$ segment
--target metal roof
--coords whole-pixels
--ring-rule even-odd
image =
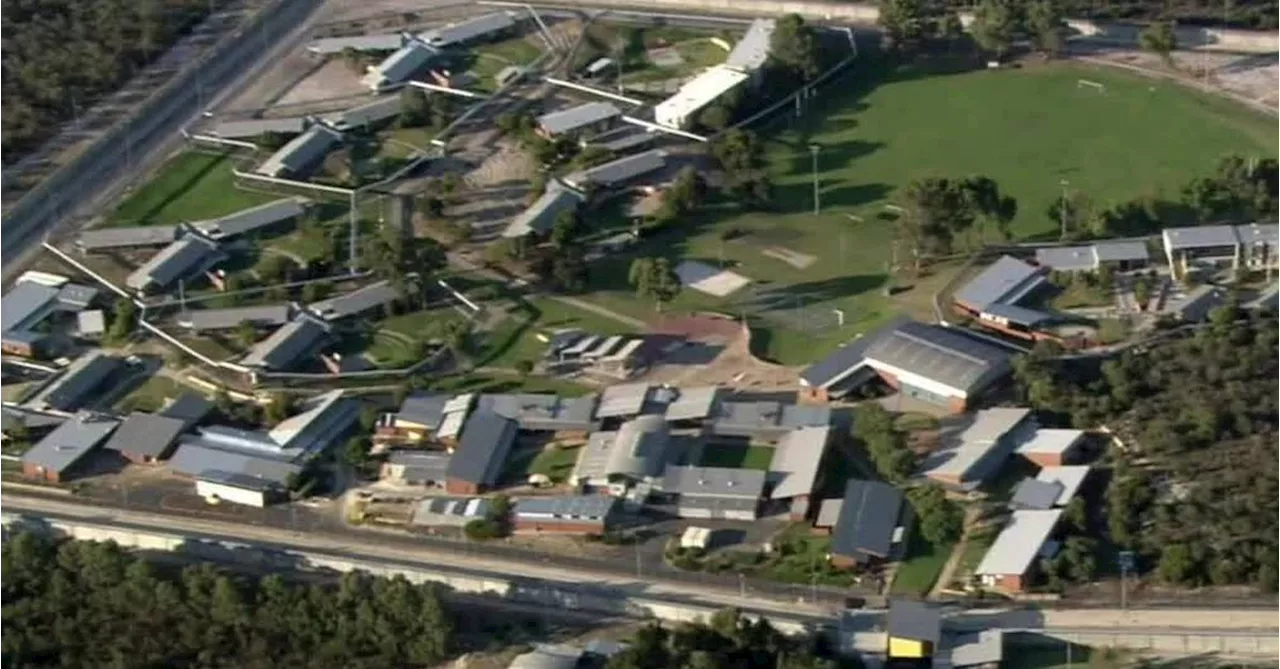
[[[655,477],[661,474],[666,463],[667,453],[670,446],[670,435],[666,424],[662,417],[654,415],[644,415],[622,424],[617,432],[610,449],[604,475],[609,476],[622,475],[637,479]]]
[[[60,306],[68,307],[74,309],[81,309],[87,307],[99,293],[97,288],[74,283],[65,283],[60,286],[56,299]]]
[[[686,83],[673,95],[655,106],[654,111],[656,122],[660,125],[676,128],[685,125],[691,116],[729,91],[740,85],[749,78],[748,74],[723,66],[717,66],[708,69]]]
[[[392,302],[400,297],[400,291],[387,280],[382,280],[362,287],[354,291],[312,303],[306,307],[326,321],[332,321],[356,315]]]
[[[1146,243],[1142,241],[1111,241],[1095,243],[1092,248],[1095,259],[1099,262],[1142,261],[1149,260],[1150,254]]]
[[[533,233],[544,233],[550,231],[561,214],[566,211],[573,211],[584,202],[583,196],[574,190],[561,185],[558,181],[553,179],[544,192],[534,203],[515,217],[503,232],[504,238],[518,238]]]
[[[358,35],[351,36],[322,38],[311,41],[306,47],[307,51],[320,55],[328,55],[341,53],[347,49],[353,49],[357,51],[393,51],[398,49],[404,44],[404,37],[398,33],[392,34]]]
[[[461,22],[449,24],[443,27],[422,32],[417,36],[427,43],[437,47],[446,47],[461,44],[471,40],[514,27],[516,23],[515,17],[508,12],[499,12],[469,19]]]
[[[167,452],[187,426],[183,420],[162,415],[138,412],[134,412],[125,419],[104,446],[107,449],[129,454],[154,458],[159,458]]]
[[[107,355],[100,349],[92,349],[75,360],[55,379],[44,387],[33,397],[25,403],[35,409],[53,409],[63,411],[74,411],[87,403],[107,378],[117,371],[123,364],[121,360]]]
[[[994,303],[1015,304],[1031,292],[1046,282],[1045,270],[1031,265],[1007,255],[1002,255],[998,260],[954,293],[954,300],[974,309],[984,311]]]
[[[81,232],[76,243],[82,250],[89,251],[122,248],[166,245],[172,243],[177,237],[178,226],[173,225],[97,228]]]
[[[398,409],[396,417],[433,430],[438,427],[445,414],[445,408],[449,400],[449,396],[438,394],[414,394],[405,398]]]
[[[419,40],[415,39],[409,41],[370,70],[362,79],[362,83],[374,90],[403,83],[417,72],[425,68],[440,52]]]
[[[659,148],[649,151],[624,157],[598,166],[566,175],[563,180],[571,187],[580,189],[590,185],[603,188],[613,188],[625,182],[663,168],[666,163],[666,153]]]
[[[895,531],[902,511],[903,497],[901,490],[883,482],[854,479],[850,479],[846,484],[837,522],[832,529],[830,549],[833,554],[863,560],[868,556],[884,558],[889,556],[892,550]]]
[[[944,638],[944,646],[938,654],[944,656],[949,655],[949,666],[958,668],[977,666],[992,666],[999,665],[1003,658],[1003,629],[995,628],[972,632],[947,634]]]
[[[995,318],[1022,325],[1033,326],[1054,319],[1054,315],[1047,312],[1009,304],[999,303],[993,303],[984,308],[981,313],[984,318]]]
[[[216,477],[220,473],[231,473],[255,478],[265,485],[284,486],[290,477],[301,472],[302,467],[289,460],[225,448],[193,438],[189,441],[183,441],[167,463],[168,468],[176,473],[194,477]]]
[[[301,216],[305,213],[311,201],[300,197],[281,199],[238,211],[232,214],[211,220],[192,223],[194,227],[213,239],[225,239],[250,232]]]
[[[580,661],[584,653],[583,649],[562,645],[539,645],[534,650],[518,655],[512,659],[507,669],[574,669]]]
[[[95,415],[77,415],[61,424],[37,443],[21,457],[22,464],[36,466],[50,472],[61,473],[68,469],[104,441],[118,425],[118,421]]]
[[[277,177],[287,174],[298,174],[309,168],[342,142],[342,134],[321,124],[316,124],[291,140],[273,154],[254,171],[260,174]]]
[[[574,131],[584,127],[610,120],[621,116],[622,112],[613,103],[595,101],[542,115],[537,118],[537,123],[542,130],[548,134],[553,136]]]
[[[1072,247],[1056,247],[1040,248],[1036,250],[1036,261],[1038,265],[1059,271],[1081,271],[1093,269],[1096,265],[1096,259],[1092,246],[1076,246]]]
[[[451,457],[448,453],[436,451],[408,451],[400,450],[391,452],[387,462],[392,465],[403,467],[402,479],[407,482],[416,483],[434,482],[441,485],[446,480],[449,463]]]
[[[227,254],[221,250],[215,242],[195,234],[188,234],[163,249],[145,262],[126,278],[125,285],[135,290],[164,289],[180,279],[191,276],[210,269],[213,265],[227,258]]]
[[[295,452],[295,457],[322,451],[343,435],[358,420],[359,406],[356,402],[343,396],[343,390],[333,390],[318,396],[301,412],[282,421],[268,432],[269,437],[284,450]]]
[[[617,498],[606,495],[568,495],[547,497],[523,497],[515,501],[514,512],[517,518],[535,518],[539,520],[559,520],[569,522],[584,520],[603,520],[616,509]]]
[[[867,349],[882,336],[895,330],[903,323],[908,322],[909,318],[902,316],[897,316],[888,323],[865,334],[845,344],[825,358],[803,370],[800,376],[801,385],[816,388],[829,388],[846,379],[860,368],[864,362]]]
[[[596,414],[596,418],[602,418],[626,416],[634,416],[640,414],[649,395],[650,386],[646,383],[630,383],[628,384],[618,384],[606,387],[602,392]]]
[[[1226,302],[1228,297],[1225,291],[1218,287],[1210,284],[1206,284],[1195,287],[1180,300],[1169,299],[1163,312],[1174,314],[1182,320],[1188,322],[1199,322],[1205,320],[1213,309]]]
[[[655,133],[633,126],[627,126],[623,128],[612,130],[587,140],[589,145],[600,147],[615,153],[620,153],[639,148],[654,141],[656,137]]]
[[[957,433],[948,428],[943,437],[944,445],[926,457],[920,468],[926,475],[932,477],[954,478],[961,483],[979,483],[997,471],[1008,453],[1030,435],[1035,421],[1025,421],[1031,410],[1023,408],[994,408],[976,412],[960,419],[968,425]]]
[[[184,392],[158,412],[164,416],[182,420],[188,428],[203,420],[214,408],[214,404],[204,397],[193,392]]]
[[[310,355],[326,343],[330,330],[328,324],[306,314],[298,314],[295,318],[278,329],[265,339],[257,343],[241,361],[244,366],[261,367],[272,370],[281,370],[288,367],[304,356]]]
[[[10,332],[26,329],[45,316],[59,294],[59,288],[28,281],[16,283],[0,300],[0,328],[7,336]]]
[[[2,421],[2,429],[7,432],[20,424],[29,429],[38,429],[55,427],[67,420],[66,416],[35,411],[18,406],[2,406],[0,410],[0,421]]]
[[[1089,466],[1079,465],[1075,466],[1058,466],[1042,468],[1035,479],[1040,482],[1060,485],[1061,489],[1054,503],[1055,506],[1066,506],[1078,493],[1091,469]]]
[[[715,385],[689,388],[679,388],[675,400],[668,404],[665,411],[665,418],[669,421],[704,419],[711,415],[721,396],[723,390]]]
[[[1249,223],[1236,226],[1236,233],[1242,244],[1264,244],[1275,248],[1280,241],[1280,224]]]
[[[564,398],[548,394],[486,394],[478,397],[476,410],[489,410],[517,421],[521,430],[536,431],[554,431],[567,430],[591,432],[599,428],[599,422],[594,419],[597,398],[593,395],[576,398]]]
[[[769,59],[772,36],[776,28],[776,20],[758,18],[753,21],[744,35],[733,48],[723,63],[725,67],[749,73],[761,68]]]
[[[671,494],[688,495],[699,497],[724,497],[757,500],[762,496],[766,480],[766,473],[758,470],[722,467],[668,466],[665,470],[662,482],[662,492]]]
[[[825,528],[833,528],[836,524],[843,507],[843,498],[825,499],[821,502],[817,516],[814,522],[814,527]]]
[[[305,130],[309,122],[306,117],[289,117],[285,118],[276,118],[254,119],[219,122],[209,133],[213,135],[225,138],[255,138],[267,133],[292,134],[299,134]]]
[[[980,575],[1024,575],[1040,553],[1042,548],[1051,535],[1062,513],[1061,509],[1048,510],[1020,510],[1014,511],[1008,524],[1001,532],[989,549],[975,572]]]
[[[197,309],[186,312],[179,322],[190,329],[203,331],[232,329],[246,322],[256,326],[282,325],[288,322],[291,315],[291,305],[287,304],[240,307],[217,309]]]
[[[331,115],[325,119],[339,129],[344,130],[381,122],[399,115],[402,111],[403,105],[399,94],[387,96]]]
[[[878,363],[912,373],[965,393],[978,391],[981,386],[1008,371],[1010,354],[1006,350],[939,326],[906,321],[872,343],[864,354],[872,366]]]
[[[830,426],[798,428],[784,435],[775,448],[767,478],[772,487],[771,499],[783,499],[811,494],[817,481],[819,468],[830,439],[831,431]]]
[[[677,515],[684,517],[696,517],[701,518],[712,517],[730,512],[750,512],[754,518],[757,515],[761,500],[751,497],[729,497],[716,495],[692,494],[680,494],[677,501]]]
[[[1022,454],[1062,454],[1082,440],[1085,434],[1083,430],[1067,429],[1056,429],[1042,428],[1037,430],[1032,438],[1019,446],[1018,452]]]
[[[1016,484],[1010,502],[1011,506],[1016,509],[1051,509],[1055,507],[1059,498],[1063,491],[1063,486],[1059,483],[1051,481],[1044,481],[1033,478],[1027,478]]]
[[[1235,227],[1230,225],[1212,225],[1204,226],[1173,228],[1167,228],[1162,231],[1162,236],[1166,249],[1170,251],[1184,249],[1226,247],[1234,247],[1239,245],[1239,238]]]
[[[1276,310],[1280,303],[1280,284],[1272,283],[1260,292],[1251,300],[1243,305],[1247,308],[1261,310]]]
[[[106,328],[105,313],[99,309],[83,311],[77,314],[77,333],[82,336],[97,336],[103,334]]]
[[[458,444],[451,459],[447,473],[448,478],[480,485],[493,485],[500,474],[516,438],[517,428],[516,422],[490,411],[476,411],[471,414],[466,421]]]
[[[941,610],[937,607],[928,603],[909,600],[894,599],[890,601],[887,619],[887,633],[892,638],[912,640],[927,642],[936,646],[940,640],[942,623]]]
[[[488,515],[492,504],[486,499],[476,497],[472,498],[460,497],[433,496],[422,500],[415,508],[410,522],[415,525],[428,525],[437,524],[446,517],[453,517],[452,521],[460,525],[467,520],[475,518],[482,518]]]

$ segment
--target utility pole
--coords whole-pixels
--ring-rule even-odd
[[[1065,239],[1067,235],[1067,218],[1068,196],[1068,190],[1069,182],[1063,178],[1060,182],[1062,189],[1062,198],[1060,202],[1060,239]]]
[[[818,168],[818,157],[821,147],[818,143],[810,143],[808,147],[811,153],[812,159],[813,192],[814,210],[814,215],[820,214],[820,198]]]
[[[354,188],[350,191],[350,203],[349,222],[350,226],[349,235],[349,270],[352,275],[356,274],[358,270],[357,263],[357,227],[358,223],[357,208],[357,199],[358,189]]]

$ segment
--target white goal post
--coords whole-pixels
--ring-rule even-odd
[[[1105,85],[1101,83],[1085,79],[1077,79],[1077,88],[1090,88],[1099,92],[1104,92],[1105,94],[1106,89]]]

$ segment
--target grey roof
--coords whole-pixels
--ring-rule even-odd
[[[339,37],[322,38],[311,41],[306,48],[310,52],[320,55],[338,54],[349,48],[358,51],[393,51],[399,49],[404,42],[404,37],[398,33],[391,34],[358,35]]]
[[[482,518],[488,515],[491,508],[489,500],[478,497],[456,497],[434,496],[422,500],[415,508],[412,518],[410,522],[415,525],[427,525],[452,523],[460,525],[473,518]]]
[[[1173,228],[1167,228],[1162,231],[1163,240],[1167,250],[1174,250],[1199,248],[1230,247],[1238,246],[1239,238],[1235,227],[1230,225],[1210,225],[1204,226]]]
[[[938,607],[922,602],[895,599],[891,600],[887,620],[887,632],[890,637],[927,642],[936,646],[940,640],[942,623],[941,612]]]
[[[1075,246],[1071,247],[1056,247],[1040,248],[1036,250],[1036,261],[1038,265],[1059,271],[1081,271],[1093,269],[1096,265],[1096,259],[1092,246]]]
[[[432,394],[414,394],[405,398],[397,412],[397,418],[402,418],[415,424],[422,425],[430,429],[435,429],[444,418],[446,405],[450,399],[448,395]]]
[[[798,428],[784,435],[777,445],[768,472],[767,479],[772,486],[771,499],[783,499],[811,494],[816,484],[821,463],[830,439],[831,426]]]
[[[436,451],[401,451],[392,451],[388,460],[388,464],[403,467],[402,480],[411,483],[423,483],[432,482],[442,485],[447,477],[447,473],[451,457],[448,453]]]
[[[702,518],[708,515],[723,514],[730,512],[750,512],[754,518],[759,509],[760,500],[752,497],[729,497],[714,495],[690,494],[680,494],[677,500],[677,515],[681,517],[693,517]]]
[[[342,134],[321,124],[316,124],[291,140],[274,153],[255,170],[259,174],[277,177],[287,174],[297,174],[303,172],[321,159],[342,141]]]
[[[220,447],[197,440],[182,442],[167,463],[168,468],[175,473],[196,477],[211,477],[212,481],[222,473],[232,473],[257,479],[257,484],[265,486],[284,486],[292,476],[301,472],[302,467],[288,459],[283,459],[265,454],[254,454]]]
[[[1046,281],[1043,269],[1028,264],[1005,254],[977,276],[955,292],[954,299],[976,310],[985,311],[988,306],[996,303],[1015,304]]]
[[[1012,507],[1022,509],[1052,509],[1065,488],[1059,483],[1028,478],[1021,481],[1015,488],[1010,502]]]
[[[1142,241],[1111,241],[1109,242],[1098,242],[1093,245],[1093,252],[1095,259],[1099,262],[1142,261],[1149,260],[1150,254],[1146,243]]]
[[[198,309],[187,312],[180,321],[182,325],[199,331],[232,329],[246,322],[256,326],[283,325],[288,322],[291,314],[291,306],[287,304],[227,308],[219,309]]]
[[[515,501],[514,512],[517,518],[528,518],[549,521],[579,522],[583,520],[597,520],[602,521],[613,512],[617,504],[618,499],[607,495],[569,495],[546,497],[524,497]]]
[[[499,12],[473,18],[421,33],[417,36],[429,44],[439,47],[445,47],[457,45],[504,30],[511,28],[516,24],[514,16],[505,12]]]
[[[830,548],[832,554],[856,558],[861,561],[868,556],[884,558],[889,556],[892,550],[895,531],[902,512],[903,496],[900,490],[884,482],[850,479],[846,484],[842,503],[837,521],[832,530]]]
[[[97,288],[74,283],[65,283],[60,286],[56,298],[60,306],[68,307],[74,309],[81,309],[87,307],[99,293]]]
[[[1220,288],[1209,284],[1205,284],[1196,287],[1186,294],[1184,298],[1179,300],[1170,300],[1166,305],[1165,311],[1174,315],[1186,322],[1197,322],[1205,320],[1211,311],[1228,300],[1226,292]]]
[[[140,291],[152,289],[163,290],[179,280],[207,270],[227,257],[215,242],[195,234],[188,234],[166,247],[146,261],[127,277],[125,282],[128,287]]]
[[[575,188],[583,188],[589,184],[603,188],[613,188],[625,182],[663,168],[666,163],[666,153],[658,149],[624,157],[598,166],[566,175],[563,181]]]
[[[82,336],[95,336],[103,334],[106,328],[105,313],[99,309],[82,311],[77,316],[77,333]]]
[[[770,438],[778,438],[792,430],[802,427],[821,427],[830,423],[832,413],[830,406],[784,404],[774,401],[724,401],[714,408],[710,429],[716,435]]]
[[[342,390],[332,390],[314,398],[304,410],[280,422],[268,432],[268,436],[285,451],[291,451],[298,457],[323,450],[344,434],[359,418],[359,403],[345,397]]]
[[[546,133],[553,136],[571,132],[589,126],[622,116],[622,112],[613,103],[596,101],[545,114],[537,118],[538,125]]]
[[[606,387],[602,393],[596,415],[601,418],[638,415],[642,410],[649,396],[650,386],[645,383],[630,383],[628,384],[617,384]]]
[[[1255,223],[1236,225],[1236,233],[1242,244],[1264,244],[1274,248],[1280,241],[1280,224]]]
[[[447,473],[448,478],[480,485],[492,486],[502,470],[516,437],[518,427],[514,421],[489,411],[475,411],[466,420],[462,433],[449,465]]]
[[[905,317],[899,316],[887,323],[845,344],[821,360],[811,365],[801,372],[800,379],[802,385],[815,388],[829,388],[846,379],[861,367],[864,363],[867,349],[882,336],[895,330],[902,324],[911,320]]]
[[[329,298],[307,305],[308,309],[327,321],[332,321],[356,315],[392,302],[400,297],[400,291],[387,280],[382,280],[362,287],[354,291]]]
[[[122,360],[107,355],[99,349],[93,349],[80,356],[63,371],[61,375],[42,388],[36,395],[25,403],[35,409],[53,409],[63,411],[74,411],[88,402],[103,383],[122,366]]]
[[[670,444],[670,437],[665,421],[659,416],[648,415],[638,417],[621,425],[612,444],[604,473],[606,476],[623,475],[633,478],[657,477],[663,470]]]
[[[954,479],[962,484],[979,484],[995,473],[1012,450],[1031,437],[1030,431],[1036,426],[1034,420],[1027,420],[1031,410],[1023,408],[993,408],[976,412],[963,418],[968,425],[957,434],[945,434],[944,445],[926,457],[921,467],[927,476]]]
[[[837,523],[845,501],[841,498],[834,498],[822,500],[819,510],[814,522],[814,527],[825,528],[833,528]]]
[[[656,134],[635,126],[628,125],[621,128],[613,129],[591,138],[587,143],[592,146],[597,146],[615,153],[621,153],[641,147],[655,140]]]
[[[727,67],[746,72],[752,72],[762,67],[767,61],[769,56],[772,36],[776,26],[776,19],[758,19],[753,21],[744,35],[731,50],[723,64]]]
[[[371,88],[378,88],[400,84],[407,80],[417,72],[425,68],[440,52],[434,48],[416,39],[406,43],[376,66],[362,80]]]
[[[183,392],[159,412],[161,415],[182,420],[188,429],[205,418],[214,408],[214,404],[204,397],[194,392]]]
[[[76,243],[82,250],[89,251],[122,248],[150,246],[162,246],[172,243],[177,237],[178,226],[174,225],[100,228],[83,231],[79,236]]]
[[[77,415],[61,424],[37,443],[21,457],[23,464],[40,467],[49,472],[62,473],[72,466],[105,440],[118,425],[118,421],[95,415]]]
[[[1029,326],[1033,326],[1046,321],[1052,320],[1054,316],[1047,312],[1010,304],[994,303],[987,306],[983,311],[983,315],[1006,320],[1012,323]]]
[[[1009,522],[1001,532],[988,550],[975,572],[980,575],[1021,575],[1026,573],[1051,535],[1062,513],[1061,509],[1047,510],[1018,510],[1013,513]]]
[[[720,467],[668,466],[663,474],[662,489],[664,493],[693,496],[702,498],[721,497],[756,500],[762,496],[766,480],[766,472],[748,469]]]
[[[107,449],[129,454],[154,458],[159,458],[167,452],[187,426],[183,420],[162,415],[134,412],[125,419],[104,446]]]
[[[1276,310],[1280,303],[1280,284],[1276,283],[1272,283],[1260,292],[1251,300],[1243,305],[1247,308],[1261,310]]]
[[[489,410],[518,422],[520,429],[530,431],[555,431],[568,430],[589,432],[597,430],[600,425],[594,418],[597,398],[593,395],[576,398],[564,398],[548,394],[485,394],[477,399],[476,410]]]
[[[868,360],[904,370],[966,393],[974,393],[1009,370],[1010,355],[1006,350],[954,331],[938,326],[906,321],[872,343],[864,354]]]
[[[215,483],[225,486],[238,488],[263,493],[267,493],[283,487],[283,482],[272,479],[259,477],[241,473],[212,469],[207,469],[193,476],[196,480]]]
[[[266,133],[299,134],[306,129],[308,122],[307,117],[289,117],[281,118],[252,119],[220,122],[209,133],[213,135],[225,138],[254,138]]]
[[[281,199],[238,211],[232,214],[211,220],[191,224],[212,239],[225,239],[250,232],[298,217],[305,213],[310,201],[300,197]]]
[[[674,401],[670,402],[666,407],[665,416],[668,421],[703,419],[710,417],[720,399],[722,393],[721,388],[714,386],[701,386],[703,387],[680,388]]]
[[[17,406],[2,406],[0,410],[0,421],[2,421],[2,429],[7,432],[20,424],[29,429],[39,429],[56,427],[67,420],[66,416],[45,413],[31,410]]]
[[[1052,506],[1065,506],[1076,496],[1092,469],[1086,465],[1075,465],[1073,466],[1061,466],[1045,467],[1041,469],[1036,478],[1037,482],[1052,484],[1059,486],[1059,493]]]
[[[329,116],[327,120],[337,128],[343,130],[381,122],[399,115],[402,110],[402,102],[399,95],[390,95],[343,111]]]
[[[0,326],[6,337],[12,332],[27,330],[46,315],[56,299],[59,292],[57,288],[30,281],[22,281],[13,286],[0,300]]]
[[[584,653],[583,649],[562,645],[539,645],[531,651],[518,655],[512,659],[507,669],[572,669],[576,667]]]
[[[1084,431],[1072,429],[1055,429],[1043,428],[1037,430],[1033,437],[1019,446],[1018,452],[1024,454],[1037,454],[1041,453],[1054,454],[1062,454],[1068,450],[1084,438]]]
[[[975,632],[955,633],[945,636],[942,653],[949,654],[951,667],[960,668],[980,665],[987,666],[999,665],[1003,658],[1003,629],[995,628]]]
[[[326,343],[330,331],[327,323],[306,314],[299,314],[291,321],[278,329],[265,339],[257,343],[241,361],[244,366],[261,367],[272,370],[283,370],[302,358],[312,354]]]
[[[533,233],[544,233],[550,231],[558,218],[563,212],[576,210],[584,201],[583,195],[553,179],[544,192],[535,202],[515,217],[503,232],[504,238],[518,238]]]

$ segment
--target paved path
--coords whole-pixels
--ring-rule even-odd
[[[965,511],[962,536],[956,543],[933,586],[928,594],[927,598],[934,598],[940,595],[950,584],[959,561],[965,552],[970,535],[975,528],[977,521],[981,517],[982,509],[977,505],[970,505]]]
[[[577,298],[559,295],[546,294],[545,297],[569,306],[596,314],[641,330],[647,329],[649,324],[644,321],[628,316],[603,306]]]

